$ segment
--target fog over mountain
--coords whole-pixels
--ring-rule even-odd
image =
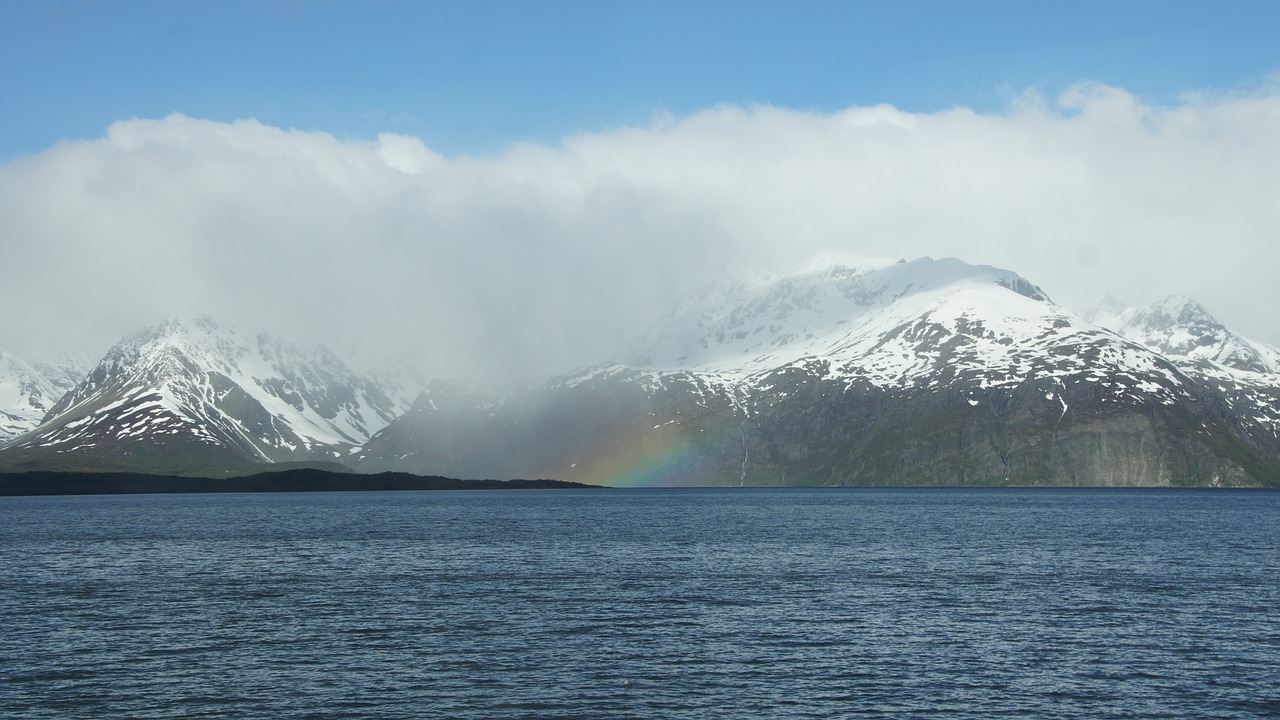
[[[430,376],[487,378],[560,372],[604,361],[691,291],[746,266],[780,274],[826,248],[892,258],[951,257],[1016,269],[1059,303],[1082,311],[1109,293],[1136,307],[1176,292],[1192,296],[1245,336],[1280,345],[1274,268],[1280,267],[1280,87],[1245,96],[1189,96],[1173,107],[1155,107],[1119,88],[1082,83],[1050,99],[1029,91],[997,115],[960,109],[914,115],[885,105],[822,113],[768,106],[720,106],[687,116],[659,116],[646,126],[607,129],[564,138],[554,145],[516,145],[494,155],[444,157],[418,137],[385,134],[372,141],[265,125],[251,119],[225,123],[182,116],[118,121],[98,139],[71,140],[0,166],[0,250],[6,271],[0,301],[13,311],[0,314],[0,347],[29,358],[73,348],[102,353],[122,335],[167,317],[211,315],[250,331],[267,330],[328,344],[343,353],[412,356]]]
[[[239,331],[208,317],[160,324],[123,338],[64,394],[57,390],[76,374],[70,365],[26,362],[8,353],[0,382],[0,471],[124,471],[218,477],[286,462],[365,472],[391,471],[465,478],[546,477],[609,485],[1045,484],[1060,485],[1276,485],[1280,472],[1280,350],[1237,334],[1191,298],[1173,295],[1145,308],[1100,308],[1093,321],[1058,305],[1035,284],[1011,270],[941,258],[888,262],[825,252],[781,278],[749,277],[707,288],[617,354],[617,361],[499,387],[423,377],[402,367],[356,368],[324,347]]]

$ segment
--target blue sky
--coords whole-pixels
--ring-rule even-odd
[[[415,135],[443,154],[491,153],[518,141],[553,143],[566,135],[648,123],[660,112],[682,115],[723,103],[831,111],[854,105],[888,104],[923,113],[960,105],[980,111],[998,110],[1029,86],[1051,95],[1081,79],[1123,87],[1149,102],[1164,103],[1186,90],[1249,91],[1280,69],[1274,28],[1280,27],[1280,3],[1257,0],[1246,2],[1062,2],[975,0],[913,2],[599,1],[286,2],[277,0],[200,2],[9,0],[0,5],[0,91],[8,110],[0,116],[0,160],[41,151],[62,138],[98,138],[113,120],[162,117],[174,112],[222,121],[253,117],[273,126],[326,131],[340,138],[373,138],[382,130]]]

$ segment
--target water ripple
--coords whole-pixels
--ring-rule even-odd
[[[904,718],[1259,718],[1280,716],[1280,627],[1274,617],[1280,602],[1280,493],[1168,491],[727,490],[0,498],[0,716],[30,718],[380,718],[428,717]]]

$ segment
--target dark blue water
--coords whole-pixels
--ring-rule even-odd
[[[1251,718],[1280,716],[1280,493],[1258,491],[980,490],[687,490],[293,494],[0,498],[0,716],[8,718],[551,718],[834,718]]]

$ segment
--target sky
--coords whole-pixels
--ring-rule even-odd
[[[950,257],[1013,269],[1081,312],[1107,294],[1137,305],[1177,292],[1192,295],[1240,333],[1278,345],[1280,241],[1280,4],[1265,2],[796,2],[281,2],[8,1],[0,11],[0,270],[0,347],[34,356],[78,345],[99,352],[124,333],[168,317],[202,314],[355,352],[404,354],[439,376],[556,372],[605,360],[685,294],[728,272],[749,268],[780,272],[825,249],[895,257]]]

